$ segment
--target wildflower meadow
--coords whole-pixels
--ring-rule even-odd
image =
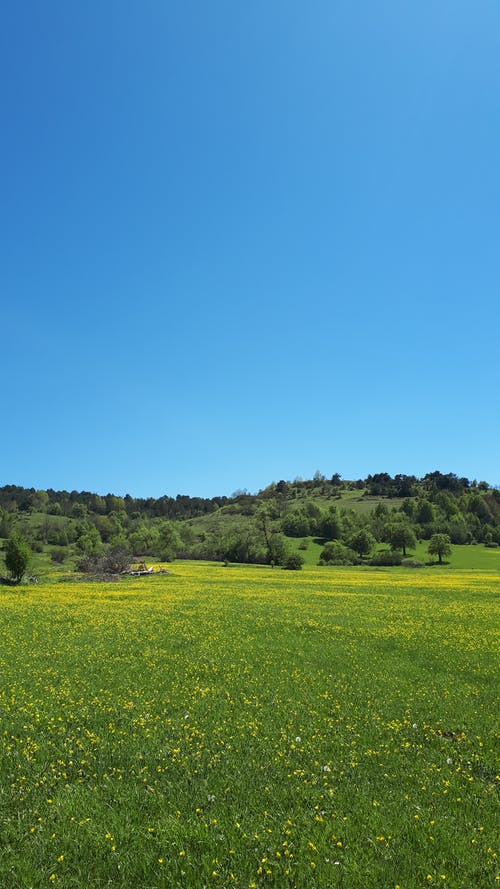
[[[497,810],[495,754],[496,699],[495,622],[500,576],[494,572],[435,570],[409,572],[310,568],[298,573],[262,567],[233,567],[177,562],[169,574],[108,583],[44,581],[35,587],[2,588],[0,603],[1,645],[0,885],[5,889],[38,889],[46,886],[199,889],[203,887],[391,889],[437,886],[470,889],[496,885],[495,819]]]

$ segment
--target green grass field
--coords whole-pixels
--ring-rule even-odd
[[[436,570],[442,570],[442,568],[475,570],[500,571],[500,547],[491,548],[481,545],[453,545],[451,555],[446,558],[446,565],[440,567],[436,566]],[[300,552],[304,560],[305,565],[310,567],[317,565],[324,545],[313,538],[287,538],[288,546],[294,551]],[[429,570],[433,570],[433,565],[427,563],[435,563],[437,558],[428,556],[428,541],[421,541],[407,553],[407,557],[419,561]],[[377,550],[388,550],[388,544],[378,544]],[[306,549],[301,548],[305,545]]]
[[[174,563],[171,575],[103,584],[54,582],[1,590],[1,732],[0,886],[4,889],[39,887],[240,887],[327,887],[388,889],[439,886],[468,889],[495,886],[496,759],[495,754],[496,698],[495,629],[500,573],[441,568],[418,571],[308,568],[298,573],[259,567],[224,568],[202,563]]]

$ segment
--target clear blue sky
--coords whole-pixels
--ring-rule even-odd
[[[0,35],[0,151],[2,178],[0,209],[1,350],[3,371],[0,483],[146,495],[189,493],[209,496],[321,472],[355,478],[379,471],[421,474],[436,469],[500,483],[500,5],[497,0],[380,0],[257,0],[247,3],[224,0],[93,0],[83,3],[29,1],[3,5]]]

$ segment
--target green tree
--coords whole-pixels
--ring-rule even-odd
[[[160,536],[157,528],[145,522],[141,522],[130,535],[129,540],[129,545],[135,555],[139,555],[154,554],[159,551],[159,544]]]
[[[450,522],[449,529],[450,543],[462,545],[470,543],[469,535],[469,531],[463,518],[460,514],[456,519]]]
[[[288,503],[290,495],[290,490],[288,485],[283,479],[276,485],[275,494],[275,501],[278,513],[280,517],[285,515],[288,510]]]
[[[206,532],[202,532],[200,542],[200,548],[203,558],[217,561],[227,559],[226,552],[228,544],[227,537],[222,520],[216,512],[214,518],[211,518],[210,522],[207,526]]]
[[[272,510],[269,505],[265,504],[258,508],[256,515],[257,526],[262,534],[265,544],[267,562],[272,566],[278,564],[282,564],[287,552],[285,542],[281,534],[278,534],[272,524],[272,520],[274,516]]]
[[[319,565],[351,565],[357,563],[357,556],[354,551],[338,541],[327,542],[320,555]]]
[[[100,554],[103,548],[101,538],[97,529],[94,525],[90,525],[82,524],[81,532],[76,542],[77,547],[80,552],[95,556]]]
[[[73,518],[78,519],[85,519],[87,515],[87,508],[85,504],[78,502],[73,504],[71,512]]]
[[[374,509],[374,515],[378,520],[386,521],[389,515],[389,510],[386,504],[380,501]]]
[[[48,493],[44,490],[38,490],[33,497],[32,505],[33,511],[45,513],[47,511],[49,499]]]
[[[414,499],[406,497],[401,506],[401,512],[407,515],[409,519],[414,519],[415,514],[416,510],[416,505]]]
[[[218,544],[222,547],[224,560],[228,562],[249,563],[262,562],[265,558],[260,539],[260,536],[252,525],[245,525],[226,534]]]
[[[0,537],[7,538],[10,536],[12,525],[12,514],[0,508]]]
[[[290,554],[286,541],[282,534],[275,532],[269,536],[267,547],[267,558],[270,565],[284,565]]]
[[[442,562],[443,556],[447,556],[451,554],[451,545],[450,538],[447,534],[437,533],[432,536],[429,542],[428,551],[430,555],[437,555],[440,565]]]
[[[389,542],[393,550],[402,550],[404,556],[406,556],[406,549],[415,547],[417,541],[414,533],[411,527],[405,523],[401,522],[388,524],[386,535]]]
[[[331,506],[321,517],[318,522],[318,531],[321,537],[327,540],[333,540],[341,538],[342,526],[336,506]]]
[[[375,543],[375,540],[372,534],[368,531],[364,529],[360,529],[352,534],[348,539],[347,543],[350,548],[357,552],[359,556],[368,555],[372,550]]]
[[[417,522],[424,525],[433,523],[434,517],[434,510],[432,504],[427,500],[420,500],[417,505],[417,512],[415,518]]]
[[[96,527],[103,542],[106,543],[113,537],[116,532],[116,525],[108,516],[97,514],[92,515],[92,521],[95,526]],[[82,504],[75,504],[75,506],[79,506]]]
[[[311,522],[309,518],[302,509],[288,513],[282,521],[282,529],[287,536],[292,537],[303,537],[308,536],[311,532]]]
[[[20,534],[13,534],[9,539],[6,546],[5,559],[6,567],[15,583],[20,582],[30,562],[32,556],[31,551],[25,539]]]
[[[195,544],[197,539],[196,534],[193,528],[189,524],[182,523],[179,527],[178,532],[184,549],[188,549]]]
[[[178,551],[182,548],[182,544],[176,528],[172,522],[168,521],[163,521],[159,526],[159,553],[162,561],[174,561]]]

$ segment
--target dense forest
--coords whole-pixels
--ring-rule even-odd
[[[38,490],[9,485],[0,488],[0,538],[22,537],[33,552],[49,551],[52,561],[62,563],[71,559],[81,567],[118,550],[137,560],[151,558],[169,561],[176,557],[283,565],[299,568],[301,548],[310,537],[322,546],[319,564],[355,564],[367,559],[373,564],[404,564],[417,541],[429,541],[440,561],[450,544],[482,544],[492,548],[500,545],[500,491],[486,483],[436,471],[421,477],[380,473],[353,481],[343,480],[337,472],[328,478],[318,471],[312,479],[274,482],[256,494],[238,490],[232,497],[199,498],[182,495],[175,497],[137,498],[72,491]]]

